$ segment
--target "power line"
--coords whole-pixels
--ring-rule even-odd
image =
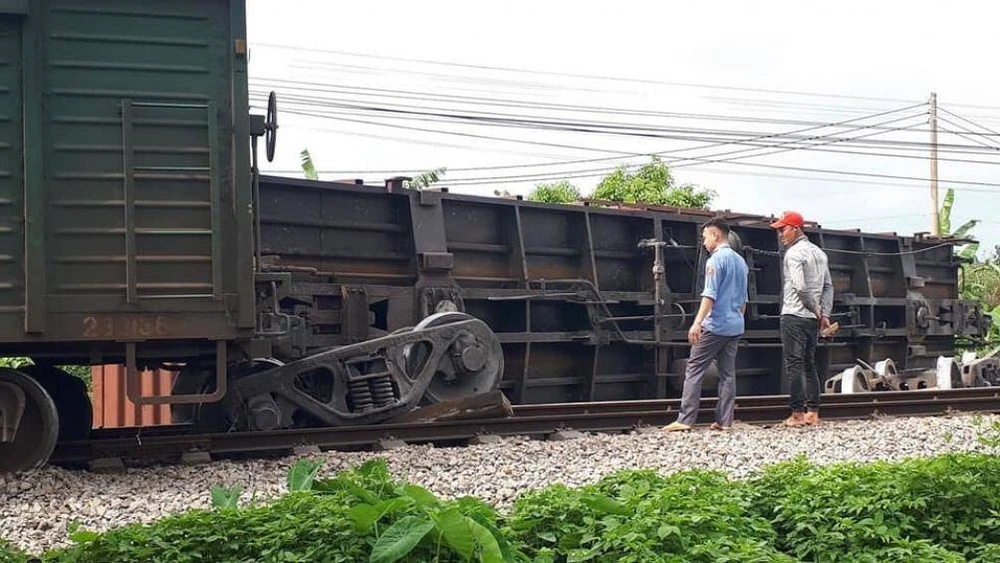
[[[874,180],[863,180],[839,178],[758,172],[739,170],[726,170],[710,168],[698,168],[697,173],[713,175],[726,175],[797,180],[805,180],[821,182],[834,182],[838,184],[850,184],[885,187],[923,188],[922,184],[912,183],[889,182]],[[418,173],[423,171],[418,169],[400,169],[398,170],[374,170],[360,171],[338,170],[319,170],[318,174],[359,175]],[[303,170],[266,170],[266,174],[301,174]],[[584,177],[595,177],[603,174],[588,174]],[[456,171],[457,169],[448,168],[449,171]],[[960,191],[966,191],[963,187]]]
[[[987,135],[979,132],[973,131],[968,128],[945,117],[939,115],[938,119],[958,128],[965,132],[986,140],[986,143],[977,139],[968,137],[959,133],[953,132],[951,133],[996,151],[1000,151],[1000,146],[998,146],[998,140],[990,137]],[[952,112],[946,112],[950,114]]]
[[[934,250],[941,248],[956,246],[952,243],[943,243],[920,249],[896,252],[884,252],[858,251],[826,247],[822,248],[824,252],[834,252],[843,254],[862,255],[887,256],[894,256],[913,255]]]
[[[632,156],[645,156],[644,154],[632,152],[557,143],[519,139],[514,139],[454,131],[446,131],[395,124],[391,124],[340,117],[331,117],[314,113],[285,109],[284,112],[307,117],[317,117],[346,122],[384,127],[428,133],[443,134],[472,138],[534,145],[604,153],[605,154],[611,153]]]
[[[317,117],[335,120],[387,127],[405,129],[426,132],[470,137],[511,142],[517,142],[529,144],[539,144],[582,150],[590,150],[599,152],[623,154],[629,157],[644,156],[651,153],[641,153],[618,151],[573,145],[551,143],[473,134],[453,131],[445,131],[436,129],[418,128],[400,125],[334,117],[325,114],[285,108],[285,111],[294,115],[299,115],[309,117]],[[665,154],[707,148],[729,144],[734,144],[732,140],[725,140],[702,146],[679,149],[672,151],[663,151],[654,154]],[[798,133],[815,129],[837,125],[844,125],[851,122],[872,117],[873,116],[864,116],[864,117],[821,126],[803,129],[791,133]],[[784,134],[766,134],[757,136],[755,140],[777,137]],[[689,140],[682,137],[672,137],[681,140]],[[590,161],[597,161],[606,159],[586,159]]]
[[[381,135],[369,132],[350,131],[345,129],[301,127],[294,128],[299,129],[337,135],[354,136],[410,144],[483,152],[484,149],[466,144],[448,143],[410,137],[400,137],[388,135]],[[536,158],[543,158],[561,161],[571,158],[568,154],[557,155],[534,152],[529,152],[492,147],[485,152],[505,153]],[[357,173],[358,171],[331,171],[320,171],[326,173]],[[387,171],[386,173],[413,171],[413,169]],[[376,170],[371,173],[381,173]],[[284,123],[282,127],[288,127]]]
[[[742,162],[729,162],[725,160],[716,160],[688,157],[689,160],[695,160],[710,163],[722,163],[740,166],[755,167],[782,170],[830,174],[887,179],[906,180],[925,183],[929,181],[927,178],[897,175],[803,167]],[[542,178],[538,175],[488,177],[456,180],[449,182],[453,185],[470,185],[482,183],[509,183],[533,181],[533,179],[556,179],[576,177],[587,177],[601,175],[611,170],[606,169],[580,170],[581,176],[576,175],[564,176],[549,176]],[[984,189],[1000,187],[996,184],[966,180],[941,180],[941,182],[955,185],[982,186],[982,188],[964,188],[963,191],[970,191],[994,194],[1000,194],[997,189]]]
[[[995,151],[1000,151],[1000,147],[979,140],[958,132],[948,129],[938,127],[942,130],[951,134],[961,137],[978,144],[984,147],[989,148]],[[957,127],[960,129],[965,129],[964,127],[942,116],[938,116],[938,120]]]
[[[712,157],[786,146],[795,143],[810,142],[828,138],[829,134],[802,138],[775,144],[762,143],[751,141],[725,140],[714,142],[710,145],[647,153],[626,153],[622,156],[570,160],[550,163],[526,164],[456,168],[452,171],[477,171],[548,167],[584,163],[605,162],[633,158],[648,155],[660,156],[699,149],[730,144],[743,145],[752,145],[748,148],[702,156]],[[910,127],[880,127],[884,124],[922,117],[919,115],[913,115],[884,122],[878,125],[865,125],[853,127],[856,129],[876,128],[876,133],[851,137],[837,137],[824,142],[783,148],[762,153],[745,155],[737,158],[747,158],[767,155],[794,150],[816,151],[864,156],[926,160],[926,156],[903,155],[881,152],[844,150],[819,147],[835,143],[849,144],[853,141],[885,132],[910,130]],[[994,165],[1000,162],[973,159],[941,158],[941,160],[961,163]],[[394,169],[370,172],[390,173],[415,171],[411,169]],[[522,140],[504,138],[479,136],[493,140],[518,142]],[[425,129],[424,131],[445,134],[455,134],[457,132]],[[336,119],[329,116],[302,111],[301,114]],[[681,137],[671,137],[683,140],[709,140],[703,138]],[[757,138],[778,137],[785,134],[767,134]],[[391,124],[372,123],[380,126],[395,127]],[[839,124],[826,124],[822,127],[843,126]],[[563,145],[563,148],[583,148],[578,146]],[[345,170],[337,173],[346,173],[365,172]],[[678,164],[674,167],[684,167],[692,164]],[[680,158],[673,161],[680,162],[688,159]]]
[[[546,174],[532,174],[516,176],[500,176],[480,178],[464,178],[451,181],[451,185],[472,185],[484,183],[513,183],[562,179],[593,177],[603,175],[614,170],[614,168],[601,168],[577,171],[569,174],[564,173]],[[743,166],[751,166],[784,170],[812,172],[877,178],[922,181],[927,182],[925,178],[906,176],[845,171],[763,164],[759,163],[727,162],[726,158],[717,160],[695,157],[682,157],[683,160],[711,163],[725,163]],[[603,152],[610,152],[600,149],[523,140],[507,139],[500,140],[557,146],[561,148],[570,148]],[[407,129],[428,131],[423,129],[397,125],[384,124],[339,118],[334,118],[340,120]],[[968,181],[950,180],[947,183],[976,186],[995,186],[989,183]],[[451,134],[482,138],[485,136],[456,132],[447,132]],[[970,188],[965,191],[982,191],[988,193],[996,193],[996,190],[974,190]],[[630,153],[630,156],[645,156],[640,154]],[[441,132],[433,129],[429,132]]]
[[[964,121],[974,126],[985,130],[992,135],[1000,137],[1000,133],[992,129],[986,127],[978,123],[972,121],[964,117],[939,106],[939,110],[948,114],[962,121]],[[986,138],[988,137],[981,133],[976,133]]]
[[[917,103],[918,100],[898,98],[791,90],[686,82],[668,81],[640,78],[589,74],[516,68],[493,65],[477,64],[372,54],[340,50],[326,49],[261,42],[255,42],[251,47],[258,47],[352,57],[471,69],[507,72],[544,76],[553,76],[591,80],[631,83],[712,90],[736,91],[834,99],[842,99],[899,103]],[[1000,110],[1000,106],[994,106],[977,104],[953,103],[953,106],[981,109]]]
[[[620,82],[678,87],[791,95],[837,99],[846,99],[900,103],[915,103],[915,100],[892,98],[786,90],[679,82],[637,78],[595,75],[553,71],[545,71],[488,65],[463,63],[381,55],[337,50],[312,48],[297,46],[255,42],[254,46],[278,49],[329,54],[354,57],[463,68],[520,73],[534,75],[555,76],[602,81]]]
[[[680,130],[681,135],[671,135],[659,133],[636,133],[625,131],[594,130],[587,127],[551,125],[543,123],[533,126],[528,121],[508,122],[501,120],[488,120],[481,125],[492,126],[527,128],[550,131],[589,132],[646,138],[655,138],[688,141],[707,140],[702,137],[692,137],[691,134],[713,134],[747,136],[751,132],[743,131],[698,130],[687,128]],[[317,117],[337,120],[336,115],[360,116],[356,113],[328,111],[322,112],[303,110],[287,110],[294,114],[310,117]],[[752,142],[712,138],[712,145],[677,149],[685,151],[727,144],[756,144]],[[756,134],[750,141],[769,138],[792,137],[800,131],[793,132]],[[868,119],[874,116],[863,116],[865,117],[835,123],[831,123],[809,129],[815,129],[838,126],[861,119]],[[427,118],[417,117],[418,121],[449,121],[447,116]],[[390,127],[397,125],[382,122],[358,121],[366,124]],[[444,134],[455,134],[454,131],[423,129],[423,131]],[[910,131],[913,127],[897,128],[886,128],[887,131]],[[859,137],[836,137],[840,142],[850,141]],[[816,136],[799,136],[799,140],[809,141],[814,140]],[[851,129],[878,128],[880,126],[862,126],[852,126]],[[465,116],[463,121],[477,122],[477,118]],[[674,131],[675,129],[659,128],[663,131]],[[516,143],[517,139],[503,139]],[[640,153],[618,153],[622,154],[637,155]],[[867,142],[876,145],[885,143]],[[904,142],[904,146],[914,144]],[[370,116],[377,118],[382,116]]]
[[[387,104],[377,105],[324,100],[320,101],[301,103],[299,105],[323,108],[351,109],[360,111],[426,118],[442,119],[450,121],[473,122],[477,124],[521,127],[576,132],[583,132],[607,134],[626,134],[640,137],[644,133],[668,132],[686,134],[694,133],[699,134],[748,135],[763,135],[759,132],[743,131],[729,132],[729,131],[675,126],[669,127],[617,122],[569,120],[493,112],[471,111],[460,113],[444,108],[431,108],[416,106],[410,106],[395,104]],[[834,123],[824,123],[804,129],[803,131],[819,129],[900,112],[919,107],[924,104],[897,109]],[[767,137],[801,132],[799,130],[787,133],[772,133],[762,134]],[[263,97],[264,93],[254,93],[254,95]]]
[[[690,135],[713,134],[727,136],[744,136],[753,135],[755,139],[775,137],[792,137],[794,132],[760,134],[746,131],[703,130],[687,128],[677,129],[661,127],[660,131],[680,131],[680,134],[641,134],[611,131],[592,131],[600,133],[623,135],[644,138],[654,138],[687,141],[712,141],[714,146],[725,144],[755,144],[751,142],[730,141],[729,139],[696,137]],[[520,121],[487,120],[476,125],[500,127],[531,128],[548,131],[589,132],[585,127],[552,125],[534,125]],[[875,146],[887,146],[897,150],[925,150],[929,146],[926,142],[872,140],[860,144]],[[453,118],[448,116],[372,115],[371,118],[383,119],[453,123]],[[319,111],[302,109],[293,111],[298,115],[334,119],[336,115],[344,115],[352,117],[365,117],[364,113],[360,114],[352,111],[339,111],[327,110]],[[977,146],[948,144],[941,146],[941,152],[969,154],[978,154],[978,152],[966,150]],[[830,127],[874,116],[864,116],[859,118],[838,122],[825,123],[812,129]],[[912,127],[902,128],[886,128],[887,131],[923,132],[923,130]],[[461,122],[476,122],[477,117],[461,116]],[[426,130],[443,134],[452,134],[452,131]],[[387,126],[394,124],[365,122],[372,125]],[[841,143],[852,140],[846,137],[839,139]],[[683,150],[693,150],[707,147],[690,147]],[[801,136],[800,139],[809,140],[813,137]],[[310,107],[324,104],[305,104]],[[866,128],[879,129],[879,125]],[[254,95],[262,97],[263,93]],[[517,140],[507,139],[513,143]]]
[[[726,161],[769,155],[796,150],[825,150],[829,151],[831,149],[818,149],[813,147],[821,145],[836,143],[845,140],[840,138],[830,138],[830,135],[820,135],[805,140],[808,141],[827,139],[826,142],[814,145],[794,146],[792,147],[780,148],[786,145],[800,141],[786,141],[774,146],[778,149],[766,152],[735,157]],[[761,150],[758,148],[746,148],[726,152],[703,156],[713,157],[744,153],[751,151]],[[886,131],[876,131],[874,132],[849,138],[848,141],[872,136],[884,134]],[[908,117],[899,118],[882,122],[878,125],[884,125],[905,120],[909,120],[918,116],[906,116]],[[675,167],[682,167],[689,166],[692,164],[685,164],[675,164]],[[897,128],[894,130],[901,130],[906,128]],[[866,128],[863,126],[859,126],[858,129]]]
[[[899,187],[908,188],[923,187],[922,184],[912,183],[890,182],[875,180],[861,180],[841,178],[833,178],[817,176],[811,176],[791,174],[785,174],[761,172],[754,172],[742,170],[727,170],[711,168],[698,168],[696,172],[704,174],[714,174],[759,177],[782,179],[801,180],[805,180],[823,182],[834,182],[838,184],[850,184],[865,185],[887,187]]]
[[[284,85],[294,90],[326,94],[336,94],[358,96],[371,96],[422,101],[443,101],[465,105],[528,108],[583,113],[613,114],[688,119],[713,120],[759,123],[801,125],[821,125],[825,122],[740,116],[714,115],[701,113],[667,112],[654,110],[544,102],[482,96],[470,96],[451,94],[444,94],[392,89],[345,85],[332,86],[318,82],[270,78],[251,80],[251,89],[263,87],[264,91],[256,91],[261,95],[265,96],[279,85]],[[926,105],[925,101],[912,107],[918,107]],[[323,98],[311,98],[318,100]]]
[[[500,167],[471,167],[467,169],[453,168],[452,171],[487,170],[494,170],[518,168],[534,168],[550,166],[563,166],[569,164],[590,162],[604,162],[629,158],[636,156],[645,156],[636,154],[625,157],[610,157],[587,159],[582,159],[553,163],[548,163],[524,165],[515,165]],[[766,144],[755,146],[750,149],[745,149],[712,155],[702,155],[705,156],[717,156],[731,154],[748,150],[758,150],[761,148],[770,148],[782,146],[789,143],[775,144]],[[802,147],[781,148],[777,151],[756,155],[747,155],[734,158],[748,158],[754,156],[762,156],[776,152],[780,152],[802,148],[809,150],[817,145],[809,145]],[[689,147],[691,148],[677,149],[670,151],[663,151],[656,153],[651,153],[651,155],[663,156],[669,154],[675,154],[679,152],[684,152],[702,147]],[[724,141],[705,146],[719,146],[729,144],[747,144],[739,142]],[[389,170],[382,173],[400,172],[404,172],[409,170]],[[822,138],[824,136],[816,136],[808,138],[808,140],[814,140]],[[681,157],[670,160],[674,161],[682,161],[688,159]],[[819,149],[813,148],[810,150],[825,150],[830,151],[830,149]],[[831,151],[834,152],[857,152],[855,151]],[[911,116],[903,119],[911,119],[918,116]],[[345,171],[341,173],[352,172],[350,171]]]
[[[868,217],[852,219],[838,219],[834,221],[825,221],[821,223],[823,224],[860,223],[866,221],[871,221],[891,219],[911,218],[918,217],[925,217],[931,214],[929,213],[910,213],[912,214],[892,215],[886,216]]]

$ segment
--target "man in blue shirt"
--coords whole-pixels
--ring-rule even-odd
[[[701,396],[702,380],[713,360],[717,361],[719,378],[716,421],[711,428],[727,430],[732,427],[736,392],[735,372],[738,341],[744,332],[744,310],[748,299],[747,286],[748,268],[744,259],[729,247],[728,240],[730,229],[727,223],[718,217],[704,223],[702,230],[703,243],[710,256],[706,262],[705,281],[700,307],[688,334],[688,340],[692,345],[686,369],[680,412],[677,420],[664,428],[665,432],[689,430],[696,421]]]

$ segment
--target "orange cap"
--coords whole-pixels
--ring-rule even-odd
[[[794,211],[784,211],[781,217],[776,221],[770,224],[771,228],[779,229],[786,226],[791,226],[799,228],[803,227],[805,222],[801,214]]]

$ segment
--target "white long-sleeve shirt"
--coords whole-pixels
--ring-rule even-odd
[[[783,300],[781,314],[816,319],[814,312],[819,302],[822,315],[829,315],[833,304],[833,285],[826,254],[803,235],[786,249],[783,261]]]

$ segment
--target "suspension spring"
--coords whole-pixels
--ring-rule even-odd
[[[382,407],[394,403],[396,398],[392,382],[389,376],[385,376],[371,381],[371,385],[374,401],[377,407]]]
[[[375,404],[373,398],[372,393],[367,381],[363,380],[358,381],[349,381],[349,398],[355,412],[361,412],[375,408]]]

